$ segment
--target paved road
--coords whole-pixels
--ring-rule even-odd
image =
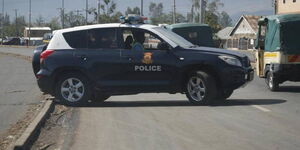
[[[180,94],[175,95],[163,94],[143,94],[132,96],[120,96],[112,97],[104,104],[94,104],[94,106],[81,108],[75,108],[74,115],[71,120],[74,130],[69,131],[69,135],[64,137],[66,141],[63,149],[82,150],[82,149],[89,150],[100,149],[111,150],[156,150],[160,149],[167,150],[197,150],[201,149],[210,150],[255,150],[259,149],[270,150],[300,150],[300,101],[299,97],[300,89],[300,83],[286,83],[281,92],[271,93],[265,87],[264,81],[257,78],[245,88],[240,89],[235,92],[228,102],[211,106],[191,106],[186,100],[185,96]]]
[[[0,52],[9,53],[21,55],[26,56],[32,56],[33,54],[33,52],[34,48],[25,48],[27,47],[22,48],[8,47],[1,47],[0,45]]]
[[[12,56],[0,54],[0,113],[0,134],[6,131],[10,126],[10,125],[15,123],[24,116],[28,108],[32,104],[39,103],[41,99],[41,93],[38,88],[35,81],[31,67],[30,62],[23,59],[17,58]]]

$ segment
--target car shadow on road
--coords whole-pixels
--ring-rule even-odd
[[[286,92],[289,93],[287,92],[294,93],[300,93],[300,86],[280,86],[280,88],[275,92]]]
[[[278,104],[286,102],[286,100],[272,99],[232,99],[222,102],[215,102],[211,104],[207,105],[194,105],[190,103],[186,100],[178,100],[174,101],[170,100],[142,101],[107,101],[102,103],[98,102],[92,102],[87,105],[81,107],[190,107],[209,106],[213,107],[224,106],[239,106],[258,105],[269,105]]]

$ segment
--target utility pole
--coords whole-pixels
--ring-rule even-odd
[[[88,23],[88,0],[86,0],[86,26]]]
[[[144,16],[143,13],[143,0],[141,0],[141,10],[140,15],[143,16]]]
[[[62,11],[61,9],[62,13],[62,27],[64,30],[65,26],[65,13],[64,9],[65,11],[64,4],[64,0],[62,0]]]
[[[18,9],[14,9],[15,13],[15,26],[16,30],[15,28],[16,32],[16,36],[19,36],[18,28],[18,24],[17,20],[18,18],[18,14],[17,16]]]
[[[27,46],[30,46],[31,34],[31,0],[29,0],[29,28],[28,35],[29,33],[29,38]]]
[[[204,23],[205,12],[206,6],[207,1],[205,0],[200,0],[199,6],[200,4],[199,15],[199,23]]]
[[[3,46],[4,32],[4,18],[5,20],[4,13],[4,0],[2,0],[2,20],[1,27],[2,35],[2,39],[1,43]]]
[[[199,6],[200,4],[199,15],[199,23],[203,24],[202,23],[202,19],[203,11],[202,12],[203,8],[203,0],[200,0]]]
[[[97,18],[97,22],[99,25],[100,21],[100,17],[99,19],[100,15],[100,8],[101,2],[100,1],[102,0],[98,0],[98,5]]]
[[[173,3],[174,4],[173,11],[173,22],[175,25],[176,21],[176,0],[174,0]]]

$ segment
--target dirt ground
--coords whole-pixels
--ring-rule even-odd
[[[44,105],[46,98],[47,100],[46,96],[42,96],[42,100],[43,98],[44,100],[37,104],[32,104],[27,111],[23,118],[16,123],[12,125],[8,131],[0,135],[0,150],[4,150],[6,149],[12,144],[21,136],[24,131],[37,115],[40,111],[41,109]]]
[[[64,142],[64,140],[60,137],[64,137],[69,127],[68,124],[68,118],[72,116],[72,112],[73,108],[69,108],[65,106],[57,104],[55,107],[54,111],[50,114],[50,116],[45,123],[44,127],[41,129],[40,133],[37,138],[37,140],[33,144],[31,148],[33,150],[56,150],[61,148]]]

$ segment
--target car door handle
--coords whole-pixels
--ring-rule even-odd
[[[87,56],[85,55],[77,55],[76,57],[81,59],[85,61],[87,60]]]
[[[133,61],[134,60],[133,57],[129,56],[127,56],[123,57],[129,61]]]

